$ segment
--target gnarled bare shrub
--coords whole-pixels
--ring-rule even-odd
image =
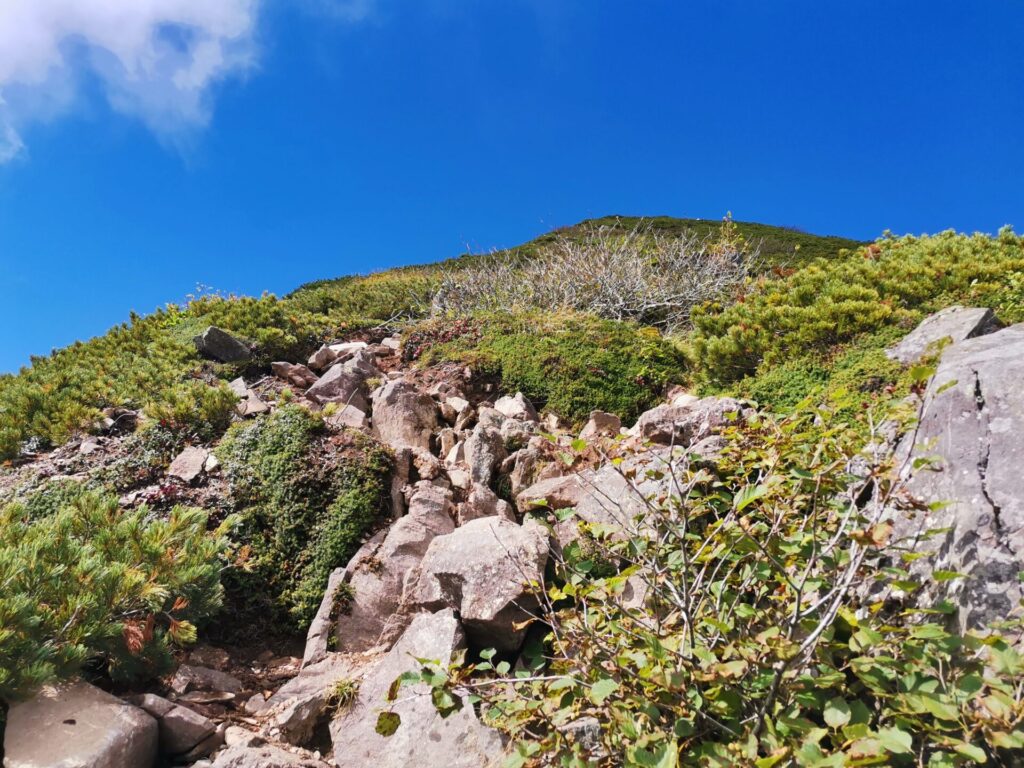
[[[719,296],[741,284],[750,272],[759,252],[744,242],[729,219],[715,237],[682,236],[668,237],[643,222],[631,230],[606,226],[559,237],[540,258],[525,259],[512,254],[487,258],[475,267],[445,270],[431,307],[433,315],[458,315],[491,310],[567,309],[585,310],[609,319],[634,321],[670,332],[688,325],[692,307]]]

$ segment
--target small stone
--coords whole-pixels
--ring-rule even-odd
[[[172,680],[171,687],[174,692],[180,694],[195,690],[206,691],[222,691],[235,694],[240,693],[243,689],[241,682],[235,678],[223,672],[205,667],[184,664],[179,667]]]
[[[592,440],[601,436],[614,436],[618,435],[621,429],[621,420],[617,415],[610,413],[599,411],[592,411],[588,421],[579,435],[580,439],[586,441]]]
[[[175,477],[186,483],[191,483],[199,477],[204,471],[205,464],[210,455],[207,449],[196,446],[189,446],[184,449],[172,462],[167,471],[168,476]]]
[[[538,422],[538,416],[537,412],[532,404],[521,392],[517,392],[514,396],[506,396],[499,398],[494,407],[497,411],[510,418],[528,422]]]

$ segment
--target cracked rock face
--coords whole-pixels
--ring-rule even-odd
[[[943,508],[902,515],[895,526],[898,537],[919,536],[917,551],[933,551],[939,554],[915,568],[933,598],[945,597],[958,605],[960,627],[976,627],[1005,618],[1018,608],[1024,584],[1017,577],[1024,564],[1024,323],[987,335],[962,341],[947,348],[926,393],[919,430],[913,437],[912,457],[934,457],[936,462],[910,471],[907,489],[924,503],[946,502]],[[968,574],[967,578],[936,584],[929,576],[933,569],[946,569]],[[949,532],[923,538],[924,531],[949,528]]]

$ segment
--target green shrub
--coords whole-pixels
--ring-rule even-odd
[[[49,478],[23,495],[17,502],[23,506],[24,515],[27,520],[34,521],[54,516],[62,509],[71,506],[82,496],[90,491],[90,487],[87,482],[68,477]]]
[[[850,404],[836,401],[821,408],[803,407],[786,419],[757,418],[725,429],[726,444],[714,474],[704,467],[680,467],[675,473],[676,499],[656,499],[629,525],[583,527],[590,544],[623,569],[613,575],[596,574],[593,560],[557,562],[557,576],[542,596],[541,620],[548,629],[543,652],[527,656],[515,672],[489,650],[481,653],[482,662],[443,670],[430,663],[399,681],[433,686],[433,700],[443,714],[452,712],[467,689],[481,700],[487,721],[511,734],[515,745],[506,767],[663,766],[905,766],[1018,765],[1024,754],[1024,658],[1013,644],[1022,622],[961,634],[950,629],[955,606],[945,601],[927,609],[885,599],[894,586],[910,594],[922,586],[910,580],[907,563],[921,556],[894,540],[886,514],[902,490],[890,464],[874,465],[867,477],[846,473],[863,439],[839,417]],[[572,727],[583,717],[594,723],[588,738]],[[879,598],[857,587],[877,581]],[[936,582],[963,577],[957,574],[935,572]]]
[[[1000,308],[1004,322],[1024,320],[1024,307],[1011,287],[1020,284],[1024,270],[1024,241],[1006,228],[995,238],[979,234],[968,236],[949,231],[930,237],[887,237],[841,261],[819,259],[780,279],[762,278],[736,303],[711,303],[693,312],[694,331],[689,340],[695,373],[713,386],[722,387],[756,373],[760,368],[784,364],[795,356],[828,356],[837,347],[863,336],[894,328],[906,333],[927,314],[954,303]]]
[[[654,329],[572,313],[543,314],[538,312],[514,315],[493,313],[474,316],[467,320],[433,320],[416,327],[406,336],[406,352],[426,365],[454,361],[472,366],[477,374],[496,377],[506,392],[522,391],[538,408],[546,408],[573,422],[583,422],[594,408],[615,413],[628,422],[655,403],[669,384],[682,378],[685,362],[681,354]]]
[[[186,438],[208,441],[219,437],[230,426],[238,399],[237,395],[223,383],[211,386],[202,381],[192,380],[165,389],[160,399],[152,402],[145,408],[145,414],[159,427]]]
[[[196,509],[174,508],[166,519],[153,519],[146,508],[122,512],[115,498],[87,492],[49,516],[33,517],[23,505],[11,504],[0,510],[0,671],[0,701],[11,702],[49,681],[74,675],[87,660],[103,659],[114,678],[126,679],[163,672],[170,661],[170,644],[194,641],[195,623],[212,615],[220,608],[221,540],[206,533],[207,515]]]
[[[284,617],[295,627],[304,628],[319,606],[330,571],[344,564],[356,550],[364,534],[387,511],[389,456],[381,446],[360,433],[347,433],[349,444],[340,447],[326,438],[322,417],[296,405],[286,405],[267,418],[233,425],[216,451],[230,485],[231,500],[239,515],[231,535],[242,567],[228,575],[228,590],[240,612],[269,622]]]

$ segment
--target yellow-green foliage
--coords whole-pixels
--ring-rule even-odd
[[[634,520],[611,526],[584,524],[582,535],[621,570],[599,573],[594,560],[557,561],[537,622],[544,644],[512,664],[484,650],[481,663],[441,670],[429,664],[396,680],[396,685],[426,683],[441,715],[456,709],[465,689],[483,700],[484,718],[513,736],[506,768],[795,767],[1020,765],[1024,752],[1024,657],[1014,645],[1021,628],[1020,619],[975,631],[957,632],[953,603],[943,601],[927,609],[886,602],[894,587],[911,594],[924,587],[908,574],[910,561],[923,557],[896,541],[883,513],[900,489],[890,464],[874,465],[866,478],[847,474],[852,456],[872,462],[858,450],[863,440],[839,417],[847,405],[833,402],[822,408],[803,407],[786,419],[750,419],[723,430],[724,446],[713,470],[703,464],[674,470],[673,494],[653,499]],[[964,576],[937,570],[928,577],[932,587]],[[380,726],[394,725],[397,713],[384,713]],[[869,599],[862,590],[873,583],[878,595]],[[584,735],[580,719],[594,723]]]
[[[159,312],[144,319],[137,318],[87,342],[80,342],[55,352],[51,356],[34,358],[33,364],[18,375],[0,378],[0,460],[15,455],[22,440],[35,437],[54,443],[61,443],[75,430],[87,425],[98,417],[101,409],[108,406],[142,406],[180,377],[194,353],[190,346],[176,341],[163,330],[162,323],[168,318],[165,313]]]
[[[144,414],[160,427],[185,437],[192,437],[204,440],[214,439],[224,432],[230,424],[238,398],[224,383],[213,386],[194,380],[171,386],[164,391],[160,400],[152,401],[146,407]]]
[[[525,314],[484,314],[457,320],[437,320],[426,322],[409,333],[405,345],[407,353],[429,364],[452,360],[472,366],[477,374],[496,377],[506,392],[522,391],[538,408],[547,408],[572,422],[581,422],[595,409],[616,413],[628,422],[656,402],[668,384],[681,378],[686,361],[656,330],[575,313],[548,314],[536,312]]]
[[[948,232],[928,237],[888,237],[837,260],[818,259],[783,278],[762,277],[738,301],[711,303],[693,313],[694,331],[689,338],[694,374],[711,390],[740,382],[739,388],[771,401],[791,403],[812,388],[793,380],[793,376],[820,384],[830,377],[836,360],[842,359],[844,347],[854,341],[860,355],[872,348],[877,351],[911,329],[929,313],[955,303],[996,308],[1003,322],[1024,321],[1024,241],[1007,228],[994,238],[979,234],[971,236]],[[874,358],[886,375],[891,373],[878,353]]]
[[[387,510],[390,459],[384,448],[362,433],[347,433],[352,443],[344,450],[336,450],[327,442],[322,417],[296,405],[287,405],[265,418],[232,426],[217,451],[230,486],[231,501],[239,514],[231,536],[238,552],[240,568],[228,575],[227,584],[233,608],[268,621],[285,615],[303,631],[318,608],[330,571],[344,564],[356,550],[363,535]]]
[[[162,672],[170,661],[171,644],[194,641],[195,622],[213,615],[221,605],[220,580],[222,541],[206,532],[207,518],[202,511],[177,507],[164,519],[154,519],[145,506],[133,511],[122,511],[115,498],[89,493],[78,495],[53,514],[33,518],[25,507],[13,503],[0,510],[0,671],[0,702],[12,701],[53,679],[74,675],[87,660],[101,659],[114,677],[127,678]]]

